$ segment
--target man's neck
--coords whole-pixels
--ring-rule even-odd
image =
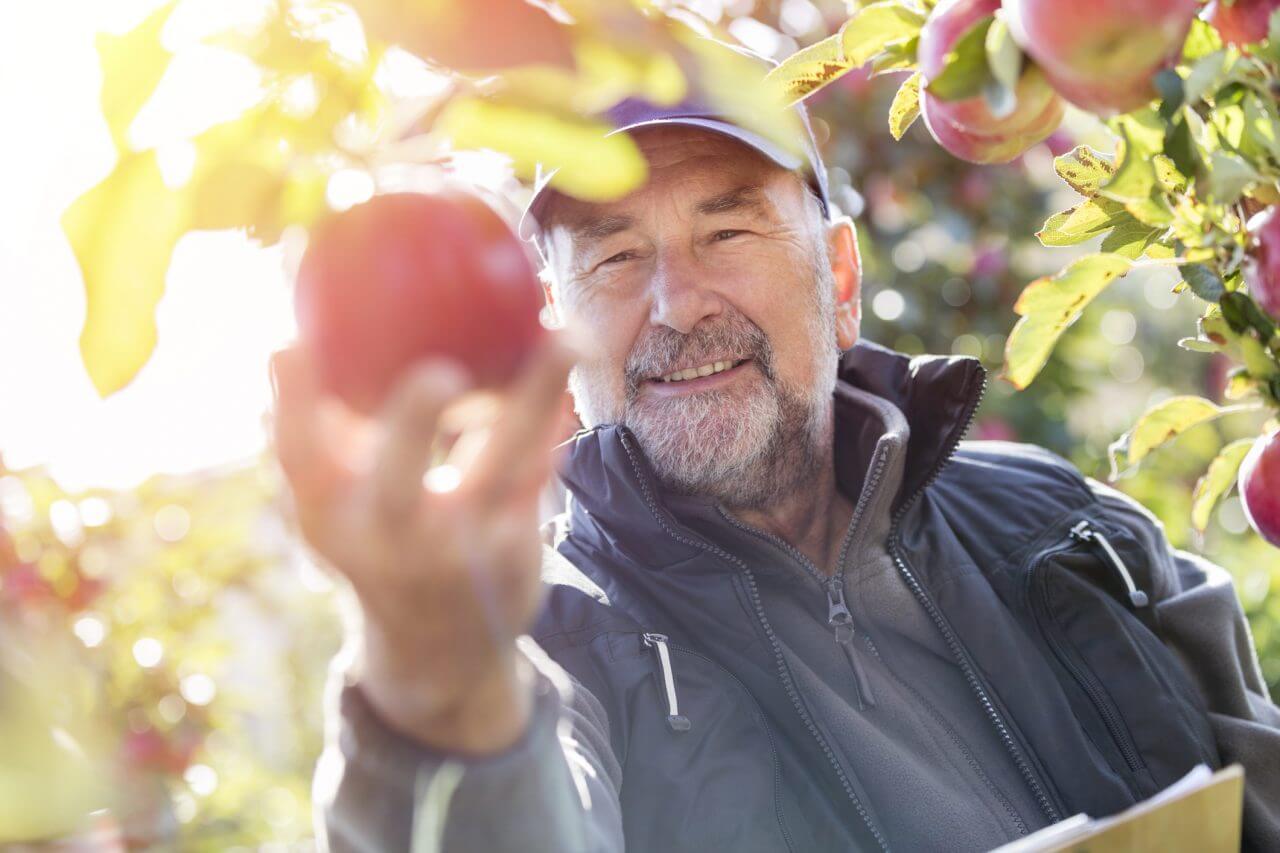
[[[729,512],[740,521],[779,537],[803,553],[826,575],[831,576],[836,572],[840,549],[854,512],[854,504],[839,491],[835,474],[832,445],[828,442],[825,456],[811,473],[787,493],[766,507],[760,509],[728,508]]]

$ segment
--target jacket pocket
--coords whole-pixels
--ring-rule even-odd
[[[1085,519],[1064,530],[1062,539],[1040,553],[1031,564],[1026,577],[1029,608],[1079,722],[1138,799],[1148,798],[1202,761],[1217,763],[1203,748],[1198,698],[1178,670],[1180,664],[1149,628],[1151,616],[1147,592],[1141,588],[1140,573],[1131,572],[1102,529]]]

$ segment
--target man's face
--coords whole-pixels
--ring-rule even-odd
[[[828,262],[826,230],[816,203],[796,176],[728,137],[692,128],[660,127],[635,134],[651,168],[647,186],[618,202],[596,205],[558,196],[552,203],[547,234],[555,306],[563,320],[586,331],[591,339],[589,354],[570,375],[570,387],[583,423],[623,423],[633,431],[662,482],[681,492],[711,495],[733,507],[758,508],[808,474],[829,439],[836,356],[832,273]]]

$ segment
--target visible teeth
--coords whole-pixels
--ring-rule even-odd
[[[734,366],[734,361],[717,361],[694,368],[688,368],[673,372],[660,377],[661,381],[669,382],[682,381],[711,375],[728,369]]]

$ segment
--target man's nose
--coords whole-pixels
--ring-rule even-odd
[[[650,322],[654,325],[665,325],[683,334],[688,334],[703,320],[721,313],[724,306],[719,296],[709,285],[711,278],[691,254],[674,250],[667,250],[659,253],[650,284],[651,299]]]

